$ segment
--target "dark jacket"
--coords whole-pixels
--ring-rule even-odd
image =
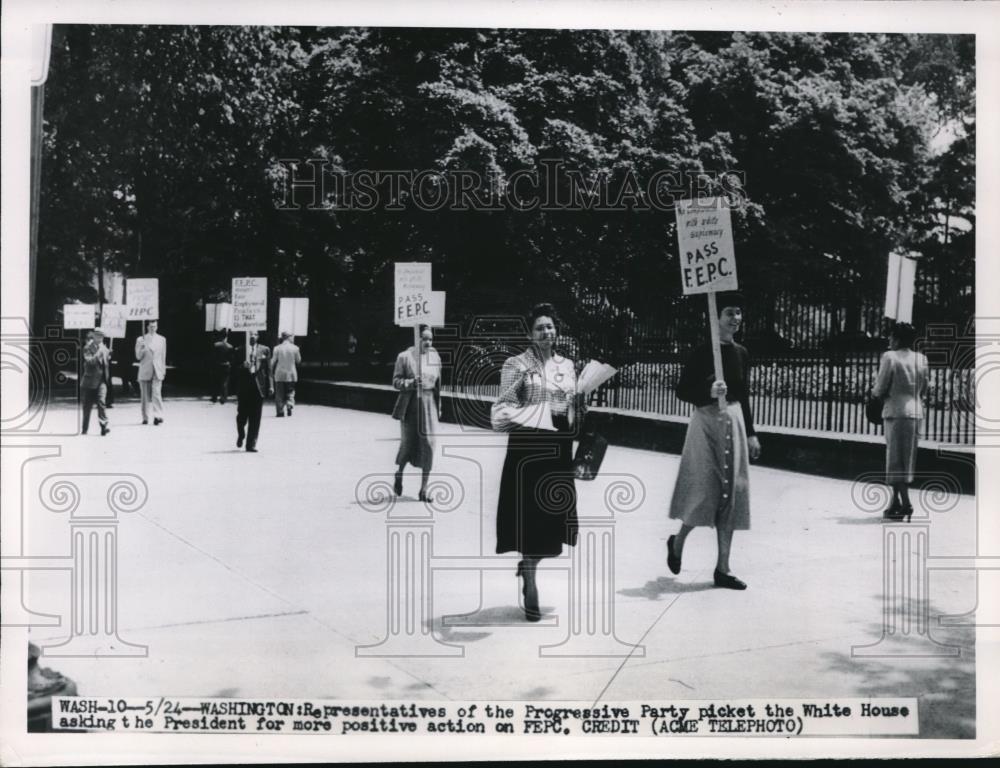
[[[270,370],[270,349],[260,343],[250,349],[255,350],[256,358],[256,372],[251,374],[250,363],[247,359],[246,347],[237,348],[234,358],[237,363],[236,372],[237,395],[246,394],[252,387],[262,398],[267,396],[272,389]]]

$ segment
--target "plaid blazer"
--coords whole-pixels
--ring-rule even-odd
[[[543,363],[533,348],[529,348],[525,353],[506,359],[501,372],[500,394],[491,411],[491,424],[496,431],[507,431],[517,425],[510,418],[513,410],[536,408],[546,402],[550,405],[553,416],[568,416],[574,408],[573,404],[576,387],[576,375],[574,363],[571,359],[557,355],[552,358],[555,370],[554,375],[548,377]]]

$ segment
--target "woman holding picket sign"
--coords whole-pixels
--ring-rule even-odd
[[[715,587],[743,590],[748,586],[731,573],[729,560],[733,531],[750,529],[748,460],[758,458],[761,450],[754,428],[748,391],[750,360],[747,349],[733,340],[742,324],[743,297],[737,292],[718,293],[719,333],[724,380],[716,380],[711,343],[702,344],[693,351],[682,372],[676,391],[679,398],[696,406],[687,430],[679,471],[672,498],[669,516],[682,522],[679,532],[669,537],[667,563],[672,573],[679,574],[685,540],[694,527],[707,526],[717,528],[718,554],[714,577]],[[719,397],[725,397],[726,407],[720,408]]]

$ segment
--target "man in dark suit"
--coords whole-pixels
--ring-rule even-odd
[[[107,348],[102,345],[103,330],[98,329],[87,332],[87,341],[82,353],[83,358],[82,375],[80,379],[80,390],[83,410],[81,434],[87,434],[92,410],[96,404],[98,416],[102,437],[110,431],[106,410],[105,400],[110,380],[110,361]]]
[[[270,348],[258,343],[258,334],[254,330],[249,337],[249,346],[239,348],[237,355],[238,364],[237,373],[237,429],[238,433],[237,448],[242,447],[246,440],[246,451],[255,453],[260,425],[264,398],[274,393],[270,372]]]
[[[217,339],[213,346],[213,358],[212,363],[213,369],[211,377],[211,402],[218,402],[225,404],[229,395],[229,382],[231,375],[231,365],[234,349],[227,339],[227,333],[224,329],[217,333]]]

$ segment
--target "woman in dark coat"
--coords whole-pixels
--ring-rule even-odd
[[[523,557],[516,572],[523,578],[524,611],[529,622],[541,619],[535,575],[539,559],[560,556],[564,544],[572,546],[576,544],[578,528],[572,452],[573,433],[583,414],[583,400],[576,395],[576,378],[574,362],[556,352],[559,321],[551,304],[539,304],[527,316],[531,346],[525,353],[506,359],[501,372],[501,394],[491,410],[492,425],[495,430],[509,432],[507,452],[501,476],[497,520],[497,554],[518,551]]]
[[[739,590],[746,589],[747,584],[730,573],[729,557],[734,530],[748,530],[750,522],[748,460],[758,458],[761,448],[754,429],[748,391],[750,360],[747,349],[733,340],[742,323],[742,296],[736,293],[725,293],[718,296],[720,342],[724,381],[715,381],[712,349],[709,342],[696,348],[685,366],[676,390],[678,398],[696,406],[687,430],[680,467],[672,498],[669,516],[682,522],[679,532],[668,539],[668,566],[674,575],[680,572],[683,547],[689,533],[697,526],[716,527],[718,551],[714,580],[715,586]],[[716,398],[725,395],[727,407],[721,411]]]

